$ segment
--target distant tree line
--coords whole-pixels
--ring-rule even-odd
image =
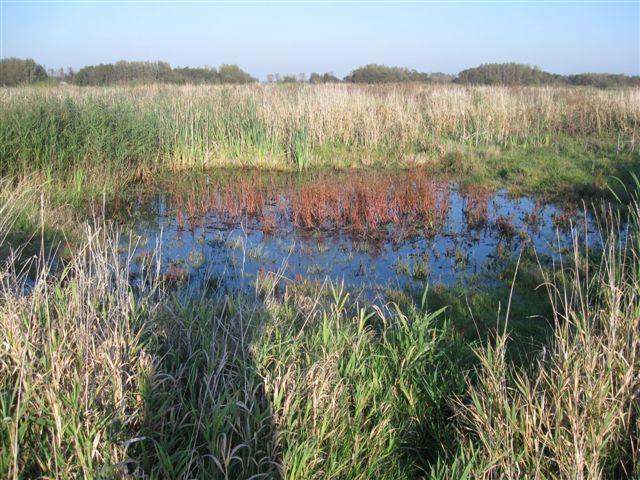
[[[162,62],[130,62],[120,61],[113,64],[102,64],[94,66],[86,66],[81,69],[69,80],[79,85],[108,85],[117,83],[140,82],[163,82],[170,81],[173,75],[173,71],[168,63]]]
[[[592,86],[600,88],[607,88],[619,86],[640,86],[640,76],[628,76],[621,74],[593,73],[584,73],[582,74],[569,75],[567,78],[567,82],[572,85],[583,86]]]
[[[629,76],[617,74],[588,73],[564,76],[543,71],[536,67],[514,63],[504,63],[502,64],[484,64],[477,67],[464,70],[459,73],[455,81],[462,84],[489,85],[529,85],[552,84],[562,84],[586,86],[592,86],[600,88],[605,88],[619,86],[640,86],[640,76]]]
[[[309,76],[309,81],[311,84],[334,83],[339,83],[341,80],[332,73],[327,73],[321,74],[314,72]]]
[[[0,61],[0,83],[4,86],[12,86],[24,84],[29,84],[46,81],[48,77],[47,73],[44,68],[32,59],[28,59],[24,60],[15,58],[5,58]]]
[[[430,83],[430,74],[399,67],[389,67],[384,65],[368,64],[368,65],[355,69],[352,73],[345,77],[344,81],[348,83],[366,83],[370,84],[383,83],[404,83],[409,82]]]
[[[212,67],[196,68],[187,67],[183,68],[172,68],[167,62],[132,62],[120,61],[113,64],[105,64],[85,67],[79,70],[70,80],[79,85],[103,85],[138,82],[143,83],[151,83],[155,82],[180,84],[189,83],[202,83],[217,84],[228,83],[239,84],[256,82],[257,80],[236,65],[222,65],[217,69]]]
[[[536,67],[514,63],[493,63],[463,70],[457,76],[443,73],[427,73],[400,67],[370,64],[358,68],[342,79],[329,72],[322,74],[314,72],[307,78],[305,74],[291,75],[269,74],[266,79],[270,83],[307,83],[316,84],[345,82],[369,84],[392,83],[454,83],[476,85],[545,85],[552,84],[590,86],[601,88],[624,86],[640,86],[640,76],[630,76],[619,74],[588,73],[564,76],[543,71]],[[258,82],[255,78],[236,65],[222,65],[218,68],[208,67],[194,67],[172,68],[167,62],[137,62],[121,61],[111,64],[102,64],[84,67],[77,72],[70,69],[51,70],[47,73],[43,66],[30,59],[5,58],[0,61],[0,85],[6,86],[25,85],[44,82],[65,82],[80,85],[108,85],[125,83],[224,84],[240,84]]]
[[[306,74],[291,75],[269,74],[267,77],[267,83],[303,83],[307,82],[312,84],[335,83],[364,83],[368,84],[385,83],[406,83],[410,82],[419,83],[443,83],[450,82],[456,77],[442,73],[425,73],[398,67],[390,67],[382,65],[370,64],[358,68],[342,79],[329,72],[322,74],[313,71],[307,80]]]
[[[190,83],[229,84],[239,84],[256,82],[256,79],[236,65],[222,65],[217,69],[212,67],[196,68],[187,67],[183,68],[172,68],[167,62],[138,62],[121,61],[111,64],[101,64],[93,66],[85,66],[75,73],[72,69],[64,70],[50,70],[49,75],[44,68],[31,59],[24,60],[12,58],[0,59],[0,84],[4,86],[11,86],[29,84],[51,80],[62,81],[83,86],[98,86],[125,83],[170,83],[181,84]]]
[[[282,75],[278,73],[272,74],[267,74],[267,83],[303,83],[307,81],[306,74],[302,73],[298,74],[288,74]]]
[[[563,77],[543,71],[536,67],[514,63],[506,63],[502,64],[484,64],[478,67],[467,69],[460,72],[456,79],[456,83],[469,84],[492,85],[527,85],[546,84],[563,83]]]

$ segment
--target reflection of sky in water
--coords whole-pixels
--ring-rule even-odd
[[[136,226],[136,232],[146,238],[143,246],[137,247],[136,255],[149,251],[162,236],[162,263],[165,269],[172,263],[189,272],[190,286],[198,288],[203,280],[214,280],[226,289],[255,288],[255,279],[259,272],[283,271],[285,279],[301,279],[344,281],[348,287],[363,288],[371,292],[390,287],[403,287],[425,283],[450,285],[463,281],[473,281],[473,274],[499,267],[505,259],[513,258],[525,242],[534,246],[539,255],[553,255],[560,248],[571,246],[571,234],[566,230],[558,230],[553,216],[563,213],[554,204],[541,204],[530,198],[510,198],[503,192],[494,193],[489,203],[489,218],[485,227],[477,230],[468,227],[464,212],[465,200],[456,188],[451,190],[447,224],[428,235],[423,232],[404,239],[398,227],[388,226],[383,240],[364,235],[351,235],[346,230],[329,231],[315,230],[309,231],[286,224],[270,235],[263,234],[255,220],[246,219],[243,225],[226,225],[214,214],[205,214],[204,227],[179,231],[174,213],[167,208],[166,197],[159,195],[146,205]],[[501,216],[510,220],[517,234],[511,239],[505,238],[496,226],[496,220]],[[537,213],[537,223],[527,222],[525,217],[533,212]],[[585,229],[578,213],[573,219],[579,226],[579,232]]]

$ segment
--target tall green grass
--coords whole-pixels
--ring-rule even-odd
[[[11,101],[4,104],[0,132],[0,140],[3,152],[2,173],[7,174],[41,172],[52,173],[99,169],[107,177],[115,168],[134,171],[141,164],[150,167],[162,157],[162,147],[159,135],[159,118],[150,112],[140,112],[131,102],[79,101],[71,98],[61,99],[37,97],[22,101]]]
[[[447,398],[463,391],[464,381],[462,370],[471,352],[457,334],[442,321],[443,310],[430,312],[424,306],[384,313],[381,309],[353,308],[346,293],[333,285],[328,308],[314,309],[304,305],[308,299],[296,297],[291,304],[279,305],[273,313],[273,319],[265,324],[255,348],[267,396],[271,399],[274,426],[280,437],[282,470],[284,478],[410,478],[424,472],[429,462],[448,449],[454,441]]]
[[[310,151],[310,145],[308,127],[306,123],[303,123],[303,125],[292,132],[288,147],[288,156],[291,162],[296,165],[298,171],[304,170],[309,166],[311,152]]]

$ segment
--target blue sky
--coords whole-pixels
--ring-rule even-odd
[[[438,71],[453,73],[480,63],[514,61],[531,64],[556,73],[605,72],[640,74],[640,2],[454,2],[338,2],[218,2],[26,1],[0,0],[0,56],[32,57],[49,68],[82,66],[119,60],[164,60],[175,66],[216,66],[222,63],[235,63],[262,79],[269,73],[333,72],[341,76],[366,62],[404,66],[430,72]]]

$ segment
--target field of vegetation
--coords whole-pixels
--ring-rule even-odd
[[[0,99],[0,478],[44,478],[533,479],[637,478],[640,474],[640,152],[640,90],[636,87],[608,89],[568,86],[485,86],[417,84],[360,85],[322,84],[52,86],[3,88]],[[445,239],[454,245],[398,260],[384,295],[372,299],[343,281],[298,273],[292,279],[285,270],[286,258],[325,253],[376,260],[376,242],[396,248]],[[245,279],[245,262],[274,254],[263,250],[283,238],[303,243],[302,255],[292,247],[279,266],[258,269],[248,288],[226,289],[223,278],[200,274],[215,252],[235,250],[229,269]],[[468,265],[468,251],[486,246],[493,267],[445,286],[429,276],[429,264]],[[559,239],[561,227],[569,241],[556,251],[535,250],[535,231],[546,228]],[[570,215],[555,208],[552,226],[540,224],[546,200],[579,199]],[[515,194],[530,207],[520,219],[501,212],[496,202]],[[441,225],[456,217],[467,233],[458,240]],[[402,289],[395,276],[412,277]],[[167,258],[167,252],[184,254],[186,260]],[[368,276],[364,263],[353,276]],[[263,243],[249,249],[248,237]],[[461,205],[452,215],[451,197]]]
[[[0,92],[0,143],[2,147],[1,174],[10,175],[43,172],[49,177],[74,178],[76,182],[103,187],[108,178],[137,179],[160,170],[221,166],[302,169],[312,166],[338,167],[423,165],[429,170],[531,190],[602,189],[606,176],[620,176],[637,162],[640,115],[640,89],[597,90],[589,88],[555,87],[482,87],[407,85],[350,86],[346,85],[298,86],[261,85],[237,86],[157,86],[80,88],[75,87],[6,89]]]

